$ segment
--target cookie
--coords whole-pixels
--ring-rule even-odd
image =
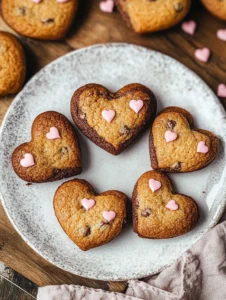
[[[151,165],[153,169],[169,172],[191,172],[202,168],[206,166],[214,160],[217,154],[219,147],[219,140],[214,134],[206,130],[195,128],[192,116],[189,112],[184,109],[177,107],[168,107],[161,112],[154,120],[150,134],[150,151]]]
[[[121,232],[126,216],[126,204],[127,196],[119,191],[107,191],[100,194],[96,194],[92,186],[87,181],[76,179],[63,183],[57,190],[54,197],[54,208],[57,219],[65,232],[69,237],[80,249],[84,251],[100,246],[109,242]]]
[[[0,31],[0,79],[1,77],[0,84],[0,96],[6,96],[4,95],[14,94],[20,91],[23,85],[25,79],[26,73],[26,63],[25,54],[22,46],[18,39],[9,33]]]
[[[155,97],[151,90],[140,84],[130,84],[124,87],[115,93],[112,93],[103,86],[96,84],[88,84],[75,91],[71,101],[71,114],[74,121],[83,133],[93,142],[110,153],[116,155],[120,154],[125,148],[129,146],[136,136],[155,115],[157,106]]]
[[[136,33],[140,33],[153,32],[166,29],[171,27],[177,24],[182,21],[187,14],[190,8],[191,4],[191,0],[127,0],[116,0],[116,5],[125,21],[127,22],[128,26],[133,28]]]
[[[226,20],[226,0],[201,0],[201,1],[206,8],[214,15],[220,19],[225,20]]]
[[[197,204],[191,197],[180,194],[174,194],[172,184],[169,178],[161,172],[154,171],[150,171],[143,174],[138,180],[135,186],[132,197],[133,207],[133,229],[140,237],[157,239],[168,238],[179,236],[188,232],[196,225],[199,217],[199,213]]]
[[[31,141],[20,145],[14,151],[12,155],[12,163],[14,170],[19,177],[24,180],[30,182],[49,182],[73,176],[81,173],[82,169],[81,154],[77,137],[73,127],[72,126],[65,116],[57,112],[51,111],[47,111],[37,116],[33,123],[31,133],[32,137]]]
[[[1,0],[1,10],[3,18],[7,24],[17,32],[22,35],[27,37],[39,39],[44,40],[55,40],[63,38],[66,34],[72,23],[76,12],[78,4],[78,0]]]

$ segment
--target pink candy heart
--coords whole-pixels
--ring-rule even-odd
[[[205,142],[204,141],[200,141],[198,144],[197,148],[197,152],[200,153],[205,153],[203,154],[208,153],[209,149],[205,144]]]
[[[177,133],[169,130],[165,132],[165,139],[167,143],[170,142],[171,142],[177,139],[177,135],[178,137]]]
[[[197,26],[195,21],[191,20],[192,21],[184,22],[182,23],[181,27],[183,31],[191,35],[193,35],[195,33],[196,27]]]
[[[83,207],[87,210],[88,210],[94,206],[96,202],[94,201],[96,200],[91,199],[83,198],[81,202]]]
[[[99,8],[100,6],[100,8],[103,12],[112,13],[114,8],[114,1],[112,0],[108,0],[100,2]]]
[[[224,84],[220,84],[218,87],[217,95],[220,97],[225,97],[226,99],[226,85]]]
[[[225,41],[226,41],[226,29],[219,29],[217,32],[217,37],[222,40]]]
[[[54,139],[61,138],[59,132],[59,130],[55,127],[51,127],[50,130],[46,135],[47,138],[51,140]]]
[[[102,116],[108,123],[112,123],[111,122],[115,116],[115,111],[113,110],[103,110],[102,112]]]
[[[27,153],[23,155],[23,157],[20,161],[21,166],[25,167],[25,168],[33,166],[35,164],[34,162],[34,158],[32,154],[28,153]]]
[[[113,220],[114,218],[115,220],[116,214],[114,211],[103,211],[102,216],[103,214],[104,219],[108,221],[109,222]]]
[[[203,62],[208,62],[211,52],[210,51],[208,48],[205,48],[201,49],[197,49],[195,52],[195,57],[199,60]]]
[[[130,108],[136,113],[138,113],[142,108],[144,104],[142,100],[131,100],[129,104]]]
[[[170,200],[165,207],[168,208],[168,209],[173,211],[178,210],[179,206],[178,205],[175,201],[176,200]]]
[[[152,192],[154,192],[160,189],[162,185],[161,182],[153,179],[150,179],[149,182],[149,187],[151,188]]]

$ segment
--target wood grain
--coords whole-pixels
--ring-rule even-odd
[[[143,35],[137,35],[130,29],[126,27],[125,23],[117,11],[112,14],[105,14],[99,10],[99,0],[82,0],[79,9],[77,16],[71,30],[66,39],[58,42],[44,42],[28,39],[20,38],[26,50],[27,56],[28,69],[27,80],[43,67],[55,59],[73,50],[98,43],[119,42],[131,43],[144,46],[148,48],[157,50],[173,57],[187,66],[199,75],[216,92],[218,84],[222,82],[226,83],[226,43],[216,38],[216,30],[226,27],[224,23],[211,15],[195,0],[191,12],[187,18],[196,20],[198,24],[198,29],[193,37],[181,31],[180,25],[168,30],[159,33]],[[82,284],[91,287],[124,292],[126,285],[125,281],[121,283],[115,282],[104,282],[82,278],[63,271],[57,268],[46,261],[29,248],[16,232],[10,223],[4,212],[3,208],[0,204],[0,259],[13,268],[40,286],[51,284],[68,284],[72,283],[77,284]],[[212,50],[211,60],[206,64],[197,61],[194,57],[194,52],[196,48],[201,48],[208,47]],[[2,122],[4,116],[9,106],[13,100],[13,96],[0,99],[0,122]],[[13,31],[0,19],[0,30]],[[222,104],[226,107],[226,99],[221,99]]]

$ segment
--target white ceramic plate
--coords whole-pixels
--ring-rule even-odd
[[[86,277],[104,280],[125,280],[133,278],[139,278],[156,273],[174,261],[194,243],[210,228],[217,223],[225,207],[226,191],[226,177],[225,154],[226,128],[225,113],[217,98],[202,80],[184,66],[173,59],[160,53],[136,46],[125,44],[110,44],[106,45],[98,45],[70,53],[60,58],[44,68],[31,79],[13,102],[2,125],[0,157],[0,176],[2,196],[4,207],[11,221],[24,240],[43,257],[59,267],[76,274]],[[216,160],[210,165],[202,170],[187,174],[176,174],[170,175],[178,192],[190,195],[197,201],[201,212],[201,218],[195,229],[186,235],[176,238],[165,240],[149,240],[139,238],[132,230],[129,224],[118,237],[107,245],[83,253],[67,236],[58,223],[53,210],[52,201],[55,190],[63,181],[44,184],[34,184],[27,186],[14,172],[11,165],[11,154],[15,147],[24,142],[30,140],[30,130],[33,120],[39,113],[49,110],[55,110],[63,113],[71,120],[69,103],[74,90],[87,83],[99,83],[114,91],[129,83],[139,82],[152,89],[158,98],[158,110],[171,105],[180,106],[190,111],[194,117],[197,126],[213,131],[221,140],[221,150]],[[139,176],[150,169],[148,142],[148,131],[143,134],[125,151],[117,157],[111,155],[96,146],[80,133],[80,139],[82,147],[84,172],[78,177],[88,180],[95,188],[99,192],[110,189],[116,189],[126,193],[130,197],[135,183]]]

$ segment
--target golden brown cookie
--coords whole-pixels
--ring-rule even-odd
[[[121,232],[126,216],[126,204],[127,196],[119,191],[107,191],[97,195],[91,185],[87,181],[76,179],[63,183],[57,190],[54,197],[54,208],[56,216],[63,229],[72,241],[77,244],[78,247],[84,251],[100,246],[107,243],[117,236]]]
[[[63,38],[66,34],[72,23],[76,12],[78,4],[78,0],[2,0],[1,5],[1,10],[3,18],[9,26],[13,28],[17,32],[22,35],[27,37],[45,40],[55,40]]]
[[[219,18],[223,20],[226,20],[226,0],[201,0],[204,6],[214,15]]]
[[[23,85],[25,79],[26,73],[26,63],[25,54],[22,46],[18,39],[9,33],[0,31],[0,96],[4,96],[10,94],[14,94],[20,91]]]
[[[219,139],[212,133],[202,129],[195,128],[192,116],[189,112],[184,109],[177,107],[168,107],[161,112],[154,120],[150,134],[150,151],[151,165],[153,169],[169,172],[191,172],[203,168],[214,160],[217,154],[219,147]]]
[[[152,32],[161,30],[169,28],[179,23],[187,14],[190,8],[191,0],[116,0],[116,4],[121,14],[126,21],[129,26],[132,27],[135,32],[140,33]]]
[[[65,116],[57,112],[51,111],[47,111],[37,116],[33,123],[31,133],[33,139],[29,142],[22,144],[15,149],[12,155],[12,163],[14,170],[19,177],[28,182],[38,182],[36,183],[53,181],[73,176],[81,173],[82,169],[81,154],[77,137],[74,129]]]
[[[134,232],[138,233],[139,236],[145,238],[153,238],[158,239],[175,237],[189,232],[197,223],[199,216],[198,208],[196,202],[190,197],[179,194],[174,194],[171,182],[169,178],[161,172],[154,171],[150,171],[143,174],[138,180],[135,186],[132,199],[133,203],[133,224]]]
[[[155,97],[151,90],[140,84],[130,84],[124,87],[115,93],[112,93],[102,86],[97,84],[88,84],[75,91],[71,101],[71,112],[73,120],[83,133],[93,142],[107,151],[115,155],[120,154],[125,148],[129,146],[136,136],[155,115],[157,106]]]

